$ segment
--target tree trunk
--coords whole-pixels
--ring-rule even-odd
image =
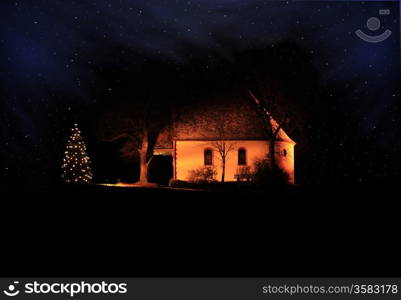
[[[270,140],[269,147],[270,164],[270,166],[272,169],[276,166],[275,155],[275,139],[274,137]]]
[[[147,162],[148,142],[148,133],[146,129],[143,135],[141,150],[140,148],[139,150],[140,164],[140,176],[139,183],[142,184],[147,184],[148,182],[148,166]]]
[[[139,152],[140,162],[140,176],[139,183],[142,184],[147,184],[148,182],[148,170],[146,160],[147,153],[142,151],[142,148]]]
[[[222,173],[221,182],[224,183],[225,179],[225,158],[222,162]]]

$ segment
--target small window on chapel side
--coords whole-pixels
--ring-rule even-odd
[[[283,153],[283,156],[287,156],[287,150],[285,148],[282,153]]]
[[[204,150],[204,165],[207,166],[211,166],[213,163],[213,152],[210,148]]]

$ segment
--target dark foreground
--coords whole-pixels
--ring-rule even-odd
[[[399,266],[399,212],[396,187],[388,185],[340,186],[296,187],[272,190],[263,193],[243,190],[220,191],[196,191],[176,189],[107,187],[101,186],[55,186],[45,189],[5,187],[1,203],[2,219],[2,242],[1,275],[49,276],[289,276],[392,276],[401,273]]]

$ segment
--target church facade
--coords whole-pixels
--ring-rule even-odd
[[[256,163],[269,157],[270,141],[267,135],[266,126],[279,127],[274,119],[267,120],[250,99],[230,99],[226,101],[220,101],[216,99],[212,99],[186,109],[181,110],[170,124],[162,132],[159,136],[154,149],[154,155],[167,155],[172,157],[173,171],[172,178],[177,180],[190,181],[194,171],[205,169],[212,169],[217,181],[221,181],[223,170],[223,161],[225,161],[224,176],[225,181],[238,181],[249,180],[250,176],[254,170]],[[288,175],[289,183],[295,183],[294,166],[295,159],[294,152],[295,143],[287,134],[281,127],[278,132],[274,145],[275,151],[275,164]]]

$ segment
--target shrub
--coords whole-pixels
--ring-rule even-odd
[[[208,183],[216,181],[215,176],[216,178],[217,172],[214,168],[215,167],[203,167],[195,170],[191,170],[189,173],[188,181],[192,183],[196,183],[199,184],[204,183]]]
[[[288,184],[289,180],[289,176],[287,173],[277,166],[271,167],[270,163],[268,159],[263,159],[255,162],[254,167],[255,171],[253,175],[253,181],[258,185],[263,187],[282,186]]]

